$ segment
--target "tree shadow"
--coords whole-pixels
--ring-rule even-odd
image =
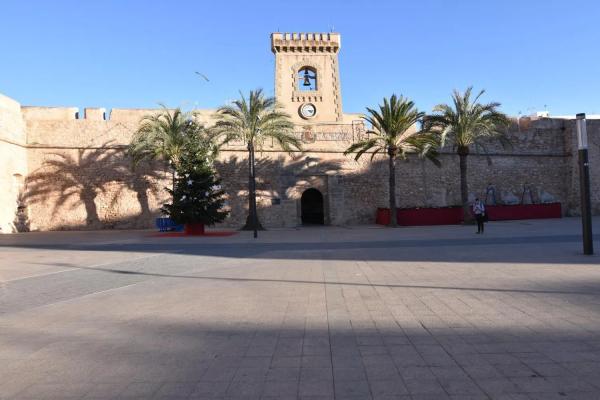
[[[17,200],[16,201],[17,205],[15,215],[13,222],[14,230],[17,232],[30,232],[30,222],[27,210],[26,195],[23,190],[20,190],[17,196]]]
[[[62,234],[49,234],[45,233],[23,236],[6,236],[0,238],[0,248],[34,249],[60,251],[121,252],[142,253],[151,255],[172,254],[237,259],[272,260],[301,259],[353,261],[362,260],[368,261],[471,263],[479,265],[501,263],[567,265],[587,265],[597,263],[598,256],[585,256],[580,253],[581,234],[572,232],[542,234],[538,232],[523,232],[518,235],[503,235],[474,238],[470,228],[450,227],[447,233],[455,234],[455,238],[444,233],[445,228],[436,228],[435,232],[431,230],[395,229],[350,229],[334,227],[317,230],[309,228],[289,232],[275,230],[262,234],[259,241],[248,241],[242,237],[233,238],[181,237],[158,237],[151,233],[139,232],[124,232],[119,236],[98,232],[85,239],[66,232]],[[465,228],[471,234],[464,237]],[[594,241],[600,246],[600,237]],[[511,229],[520,227],[511,224]]]
[[[124,149],[114,146],[111,140],[96,148],[75,149],[75,154],[67,152],[53,152],[48,154],[49,158],[36,170],[27,177],[23,201],[28,204],[42,203],[46,204],[51,203],[51,219],[55,218],[60,209],[68,204],[71,211],[83,204],[86,216],[84,225],[75,228],[93,229],[114,227],[116,223],[100,217],[96,200],[100,194],[109,196],[108,208],[114,206],[126,188],[135,192],[141,211],[138,218],[147,219],[152,214],[149,201],[149,193],[156,196],[159,192],[159,183],[164,174],[154,164],[148,163],[137,168],[135,174],[128,166],[130,160],[125,156]]]
[[[519,294],[567,295],[600,296],[600,280],[596,281],[577,282],[575,285],[563,283],[551,288],[539,289],[525,285],[518,287],[486,286],[456,286],[440,284],[411,284],[376,282],[357,282],[326,278],[313,280],[292,279],[258,278],[213,275],[207,274],[171,273],[149,272],[138,269],[114,268],[104,267],[82,266],[73,263],[57,262],[34,264],[71,268],[75,270],[84,270],[104,272],[109,274],[128,275],[136,275],[142,278],[170,278],[225,282],[254,283],[282,283],[296,285],[308,285],[312,284],[331,285],[343,287],[365,287],[391,289],[414,289],[448,291],[459,291]]]
[[[165,182],[168,177],[169,171],[161,167],[161,163],[154,161],[143,161],[138,163],[128,171],[125,183],[129,189],[136,193],[136,197],[141,209],[139,216],[140,219],[149,219],[156,214],[156,211],[153,212],[150,206],[149,194],[155,197],[160,197],[163,187],[162,182]]]
[[[256,159],[256,181],[257,205],[259,220],[263,220],[275,217],[279,223],[270,225],[281,226],[288,226],[283,219],[287,218],[293,220],[295,216],[285,215],[285,211],[278,212],[277,207],[282,207],[285,202],[299,200],[301,191],[311,188],[316,188],[321,191],[327,192],[327,177],[342,173],[345,159],[323,160],[304,155],[298,155],[290,159],[282,156],[276,158],[260,157]],[[222,185],[228,196],[228,203],[231,214],[224,226],[235,227],[241,226],[246,219],[248,211],[248,160],[234,155],[224,160],[217,160],[214,165],[222,178]],[[270,209],[273,215],[267,215],[266,211]]]

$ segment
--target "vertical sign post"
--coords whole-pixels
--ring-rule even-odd
[[[583,235],[583,248],[585,256],[594,254],[593,247],[592,220],[591,215],[590,184],[588,150],[588,142],[586,122],[586,117],[585,113],[576,114],[576,121],[578,145],[579,165],[580,190],[581,198],[582,231]]]

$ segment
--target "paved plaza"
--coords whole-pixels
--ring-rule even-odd
[[[582,256],[579,219],[491,222],[485,235],[475,235],[472,226],[419,227],[391,229],[372,226],[308,228],[263,231],[255,241],[247,231],[230,237],[159,237],[148,231],[61,232],[0,235],[0,399],[402,399],[409,400],[542,399],[600,399],[600,256]]]

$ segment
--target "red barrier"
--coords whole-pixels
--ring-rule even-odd
[[[461,207],[446,207],[444,208],[420,208],[402,209],[398,210],[398,224],[404,226],[427,225],[442,225],[461,224],[463,212]]]
[[[388,225],[390,222],[390,209],[388,208],[377,208],[376,219],[376,224],[383,225]]]
[[[546,204],[534,204],[512,205],[504,205],[486,206],[489,219],[493,221],[505,220],[536,219],[561,218],[562,214],[561,207],[561,203],[548,203]]]
[[[418,208],[398,209],[397,214],[397,220],[399,225],[406,226],[431,225],[443,225],[458,224],[462,223],[462,207],[443,207],[441,208]],[[561,218],[562,214],[561,207],[561,203],[550,203],[546,204],[506,205],[485,206],[490,220],[494,221],[505,220],[538,219],[555,218]],[[390,212],[388,208],[378,208],[376,216],[376,224],[384,225],[388,225],[390,220]]]
[[[405,226],[428,225],[439,225],[460,224],[462,221],[462,207],[444,207],[442,208],[421,208],[397,209],[397,221],[399,225]],[[390,220],[390,212],[388,208],[377,208],[376,223],[383,225],[388,225]]]

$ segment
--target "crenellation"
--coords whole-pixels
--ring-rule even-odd
[[[80,109],[76,107],[49,107],[27,106],[22,106],[21,109],[23,116],[24,120],[74,120],[78,119],[77,115]]]
[[[88,120],[101,121],[105,121],[106,119],[106,109],[104,108],[85,108],[84,111],[84,119]]]
[[[110,120],[116,122],[139,122],[143,117],[147,115],[156,113],[159,109],[143,109],[112,109],[110,113]]]
[[[274,33],[271,35],[272,49],[273,52],[292,52],[296,51],[301,52],[315,52],[319,51],[324,52],[332,52],[337,53],[341,46],[340,35],[337,33]]]

